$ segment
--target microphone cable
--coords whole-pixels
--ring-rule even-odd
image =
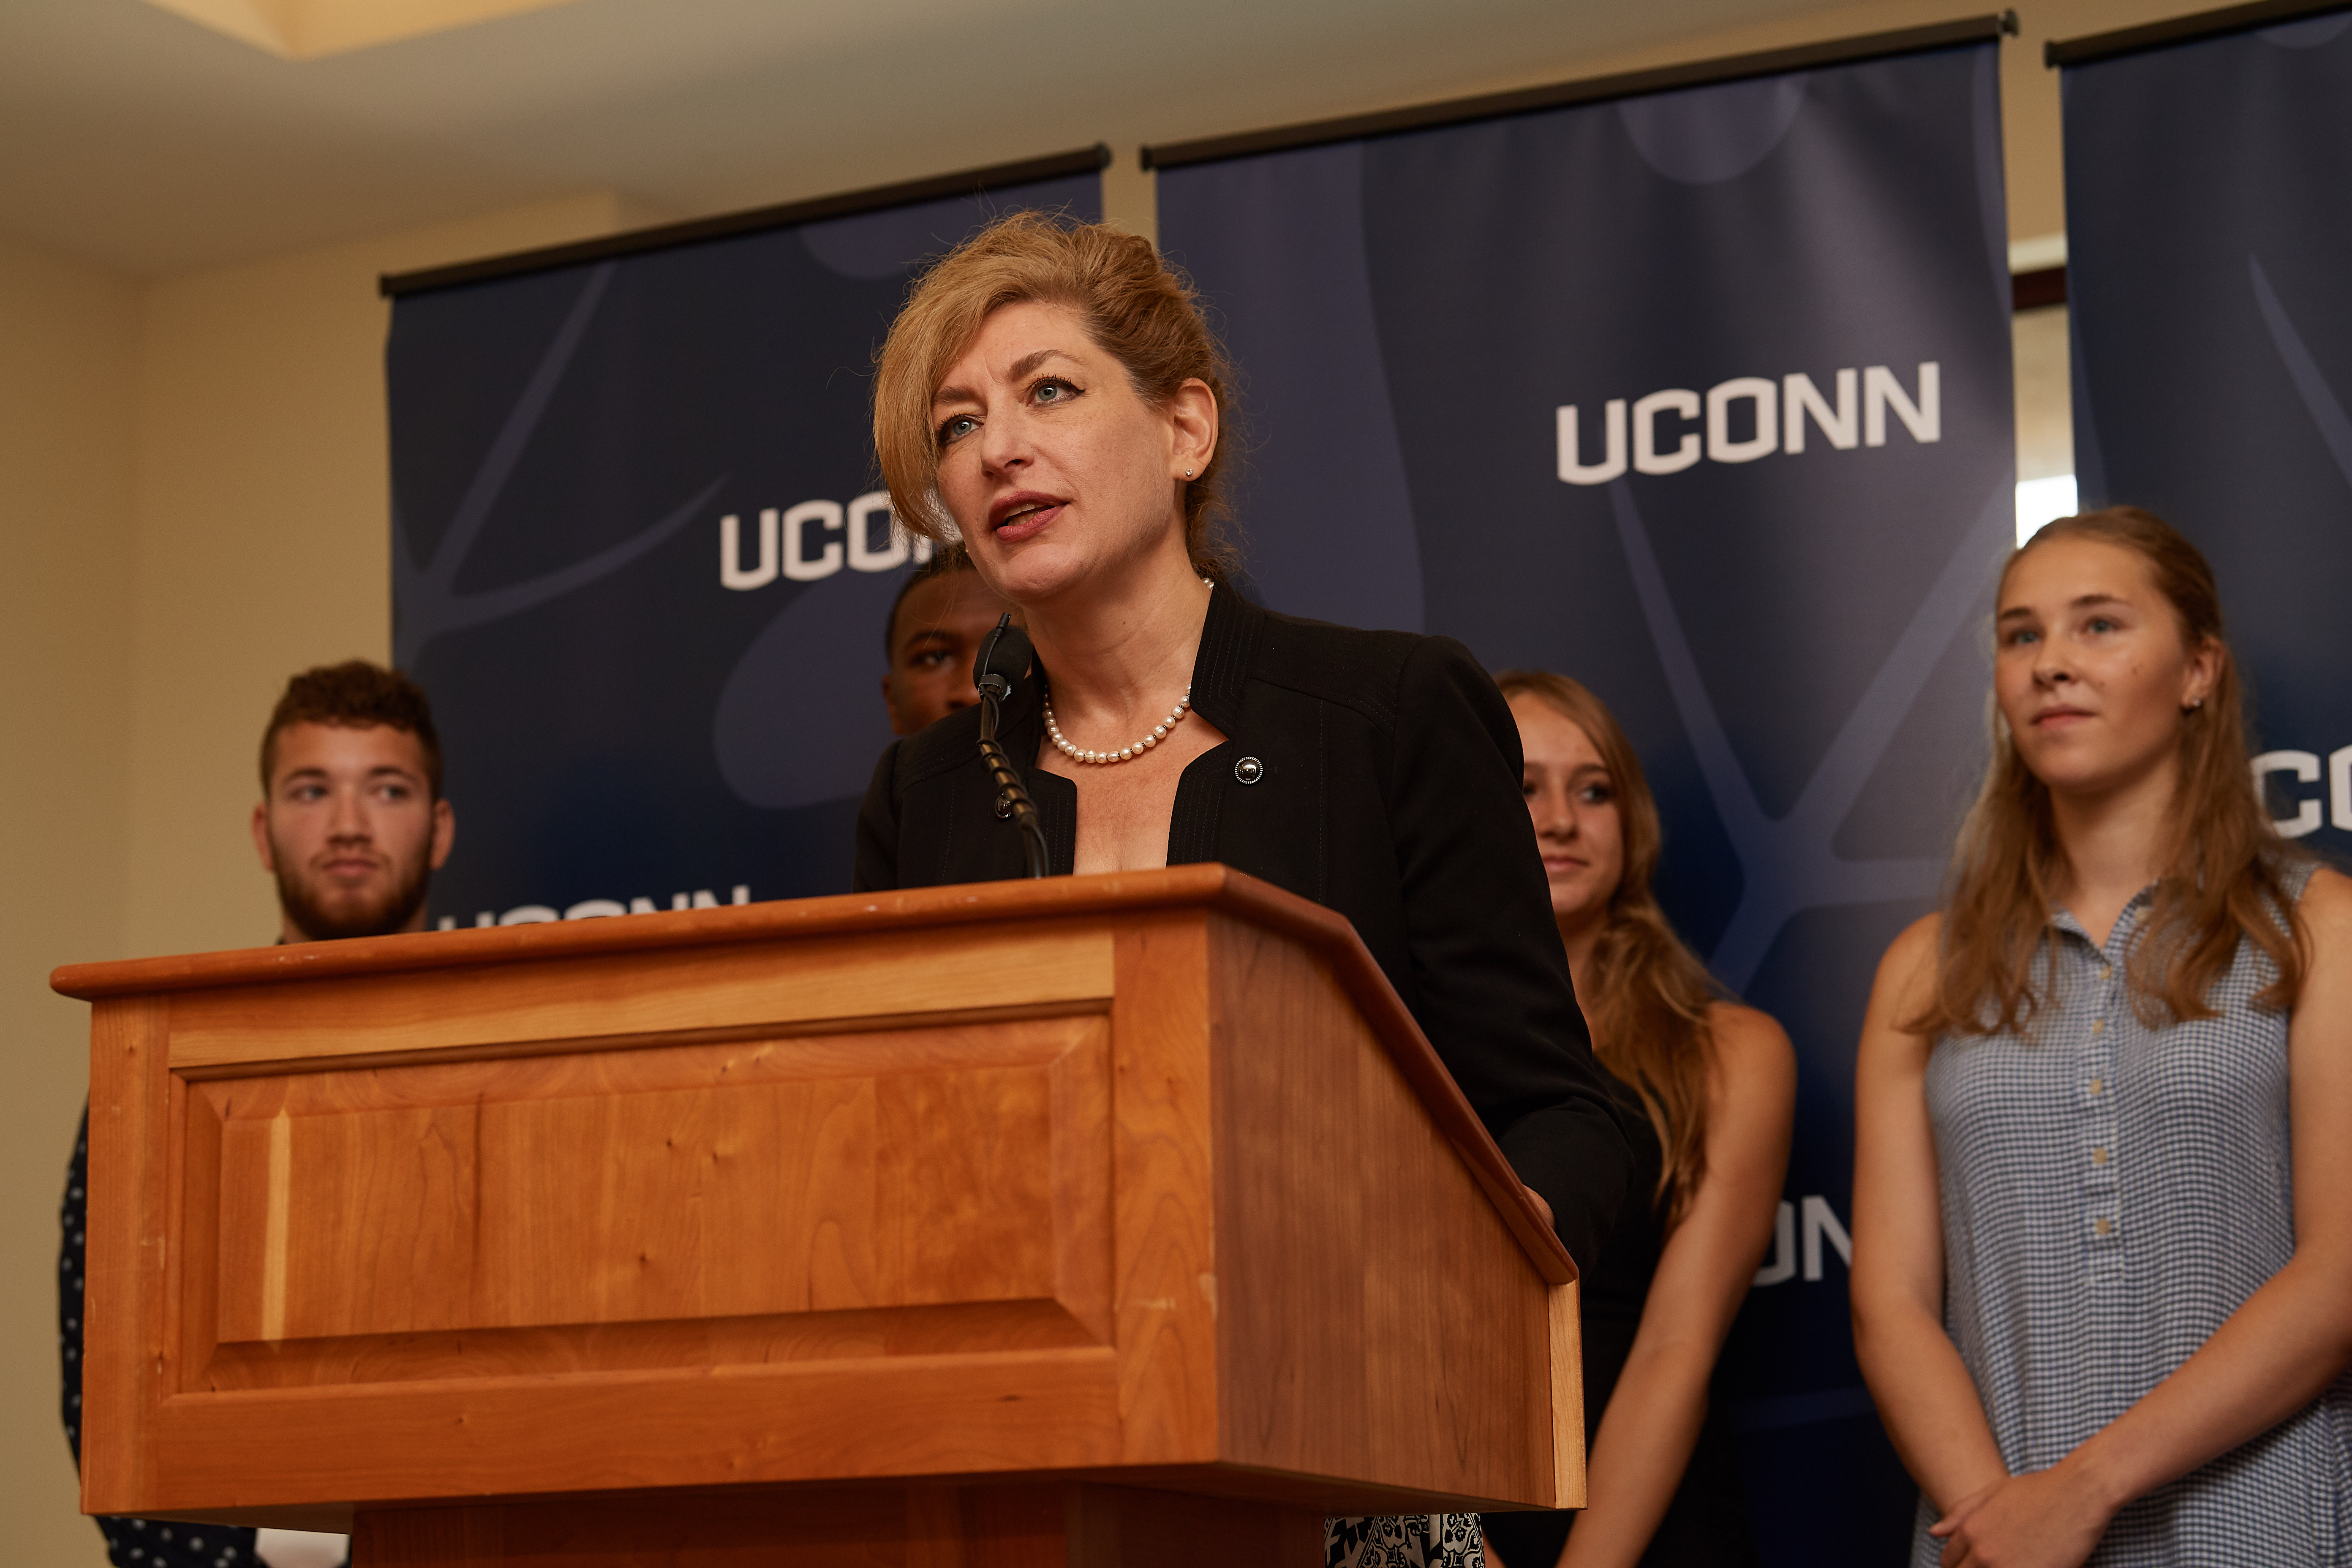
[[[974,668],[974,681],[982,710],[979,749],[998,792],[995,809],[999,819],[1010,816],[1022,835],[1027,877],[1044,878],[1049,875],[1049,854],[1040,815],[1013,765],[997,740],[1001,701],[1010,694],[1012,679],[1026,672],[1033,656],[1032,645],[1021,629],[1011,625],[1010,611],[1003,613],[982,649]]]

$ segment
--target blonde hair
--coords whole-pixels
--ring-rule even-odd
[[[2178,780],[2154,901],[2126,972],[2135,1009],[2147,1023],[2214,1016],[2205,996],[2233,962],[2242,937],[2252,941],[2277,966],[2279,979],[2255,1000],[2263,1006],[2292,1007],[2308,968],[2308,932],[2285,891],[2283,874],[2291,855],[2260,805],[2251,775],[2241,681],[2225,640],[2216,580],[2202,553],[2162,520],[2136,507],[2116,507],[2054,521],[2010,555],[2000,580],[2032,549],[2072,538],[2118,546],[2141,557],[2174,614],[2186,647],[2212,648],[2217,670],[2210,695],[2181,719]],[[2025,766],[1997,703],[1990,705],[1990,757],[1979,795],[1964,823],[1954,853],[1933,1002],[1908,1027],[1921,1035],[2022,1033],[2044,1001],[2034,980],[2064,861],[2055,837],[2050,789]]]
[[[966,352],[988,315],[1007,304],[1032,302],[1066,306],[1078,315],[1093,342],[1119,362],[1138,395],[1156,407],[1165,407],[1187,380],[1201,380],[1217,400],[1221,437],[1206,468],[1184,486],[1186,543],[1195,568],[1223,577],[1231,567],[1230,550],[1216,531],[1226,509],[1221,481],[1235,442],[1228,394],[1230,368],[1222,347],[1205,326],[1191,284],[1163,264],[1148,241],[1103,224],[1071,224],[1027,210],[1000,217],[944,256],[918,280],[877,356],[873,439],[898,517],[911,531],[942,542],[955,536],[937,491],[939,449],[932,415],[932,399],[954,361]]]
[[[1600,1062],[1639,1093],[1665,1155],[1656,1197],[1669,1227],[1681,1217],[1705,1176],[1709,1085],[1717,1056],[1706,1008],[1721,993],[1705,966],[1674,931],[1650,886],[1663,844],[1659,815],[1636,752],[1606,705],[1581,683],[1553,672],[1512,669],[1496,678],[1506,698],[1524,693],[1536,697],[1580,728],[1596,749],[1615,789],[1623,865],[1593,952],[1590,994],[1580,996]]]

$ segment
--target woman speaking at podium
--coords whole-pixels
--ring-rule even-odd
[[[898,517],[936,541],[961,539],[988,587],[1017,607],[1036,658],[1003,703],[1001,739],[1039,805],[1054,872],[1098,873],[1219,861],[1328,907],[1349,918],[1526,1184],[1547,1203],[1570,1255],[1589,1264],[1624,1197],[1629,1150],[1578,1007],[1520,790],[1519,744],[1510,710],[1483,669],[1452,640],[1307,623],[1255,608],[1227,585],[1213,530],[1224,468],[1225,363],[1188,289],[1136,236],[1020,213],[985,228],[935,265],[912,292],[877,360],[875,440]],[[980,710],[969,708],[892,745],[878,767],[859,819],[856,879],[861,890],[1017,878],[1024,861],[1013,824],[998,819],[978,742]],[[1348,1568],[1475,1563],[1476,1515],[1334,1522],[1330,1560]]]

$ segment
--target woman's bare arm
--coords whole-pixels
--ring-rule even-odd
[[[1905,930],[1882,960],[1868,1006],[1856,1062],[1856,1157],[1850,1290],[1858,1359],[1885,1425],[1908,1470],[1938,1509],[1948,1510],[2007,1478],[1975,1385],[1941,1321],[1945,1278],[1937,1169],[1925,1097],[1925,1072],[1930,1042],[1900,1027],[1929,1000],[1938,953],[1939,917],[1929,916]]]
[[[1796,1062],[1786,1035],[1771,1017],[1749,1008],[1718,1003],[1708,1011],[1717,1057],[1710,1082],[1706,1173],[1686,1211],[1665,1242],[1630,1354],[1598,1429],[1588,1472],[1589,1501],[1559,1561],[1563,1568],[1622,1568],[1637,1562],[1655,1532],[1686,1467],[1706,1414],[1708,1384],[1720,1348],[1770,1239],[1786,1170],[1793,1113]]]
[[[2316,1398],[2352,1361],[2352,881],[2323,869],[2301,900],[2315,960],[2290,1023],[2289,1058],[2295,1252],[2285,1266],[2242,1305],[2190,1358],[2140,1401],[2052,1468],[2001,1484],[1957,1520],[1948,1520],[1947,1563],[2081,1563],[2120,1506],[2260,1435]]]

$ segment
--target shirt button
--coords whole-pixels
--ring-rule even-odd
[[[2105,1021],[2103,1017],[2093,1020],[2091,1026],[2091,1032],[2094,1036],[2103,1033],[2105,1026]]]
[[[2108,1218],[2102,1216],[2094,1221],[2094,1229],[2095,1234],[2102,1237],[2109,1235],[2113,1228],[2113,1222]]]
[[[2104,981],[2111,981],[2114,977],[2115,971],[2112,965],[2106,965],[2102,967],[2099,977]]]
[[[2103,1094],[2105,1087],[2104,1078],[2095,1078],[2089,1082],[2089,1092],[2095,1097]]]
[[[2095,1149],[2092,1152],[2092,1158],[2095,1164],[2104,1165],[2109,1162],[2109,1151],[2104,1147]]]

